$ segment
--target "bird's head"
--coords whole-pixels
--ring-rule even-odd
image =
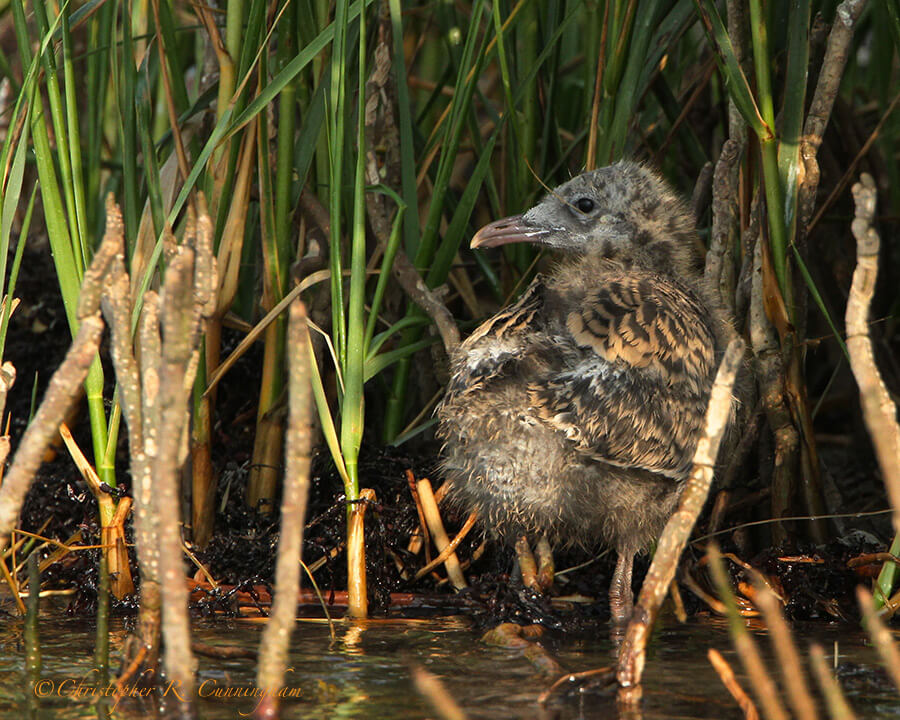
[[[496,221],[480,229],[472,239],[471,248],[484,248],[519,242],[528,242],[579,255],[601,255],[613,258],[624,255],[638,258],[642,262],[665,272],[686,271],[695,265],[693,244],[694,220],[689,210],[663,179],[650,169],[631,161],[621,161],[613,165],[581,174],[549,192],[540,203],[523,213]]]

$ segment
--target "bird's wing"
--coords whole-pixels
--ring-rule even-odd
[[[653,274],[622,274],[592,291],[564,318],[568,334],[564,343],[576,346],[575,359],[551,365],[547,375],[530,384],[529,395],[537,416],[545,423],[565,434],[578,450],[591,458],[623,467],[638,468],[673,477],[683,477],[690,464],[713,376],[715,340],[705,310],[692,293],[674,282]]]
[[[533,342],[536,318],[543,306],[543,278],[538,274],[517,301],[499,312],[481,325],[461,344],[454,361],[451,379],[447,389],[447,398],[480,390],[488,382],[503,375],[517,360],[521,359],[527,346]]]

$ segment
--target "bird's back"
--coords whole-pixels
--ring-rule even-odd
[[[662,273],[597,255],[580,258],[558,267],[548,278],[538,277],[518,301],[488,320],[462,344],[453,359],[447,394],[438,410],[440,438],[444,441],[444,473],[454,482],[453,498],[466,509],[474,509],[501,535],[547,533],[557,540],[589,543],[602,537],[611,544],[639,549],[659,532],[689,471],[715,369],[716,335],[714,313],[690,286]]]

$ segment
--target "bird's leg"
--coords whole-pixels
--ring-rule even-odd
[[[619,550],[616,565],[609,592],[609,602],[612,621],[617,624],[626,624],[630,618],[633,610],[632,575],[634,554],[632,552]]]
[[[536,559],[526,536],[522,535],[517,540],[515,546],[519,568],[524,586],[540,593],[546,592],[552,585],[555,571],[551,547],[546,535],[542,535],[536,547]]]
[[[518,538],[515,544],[515,549],[524,586],[540,593],[541,589],[538,583],[536,562],[527,539],[524,535]]]
[[[546,592],[553,584],[555,569],[551,546],[546,535],[542,535],[536,547],[537,561],[537,582],[542,592]]]

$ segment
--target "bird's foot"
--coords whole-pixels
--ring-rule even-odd
[[[633,612],[633,594],[631,586],[634,553],[619,551],[617,562],[609,590],[609,599],[611,622],[615,625],[623,626],[627,624]]]
[[[525,536],[521,536],[516,542],[515,548],[524,586],[540,593],[544,593],[552,586],[554,575],[554,567],[551,548],[545,535],[541,538],[536,547],[537,559],[531,549],[529,542]]]
[[[537,561],[537,582],[542,592],[548,591],[553,584],[555,571],[552,549],[546,536],[542,536],[536,547]]]
[[[610,615],[610,639],[612,647],[613,656],[617,657],[625,638],[629,623],[633,613],[632,591],[627,587],[625,594],[617,592],[615,580],[609,592]]]
[[[633,613],[633,607],[632,594],[630,589],[623,595],[615,592],[611,588],[609,596],[611,622],[616,625],[625,626],[629,621]]]

